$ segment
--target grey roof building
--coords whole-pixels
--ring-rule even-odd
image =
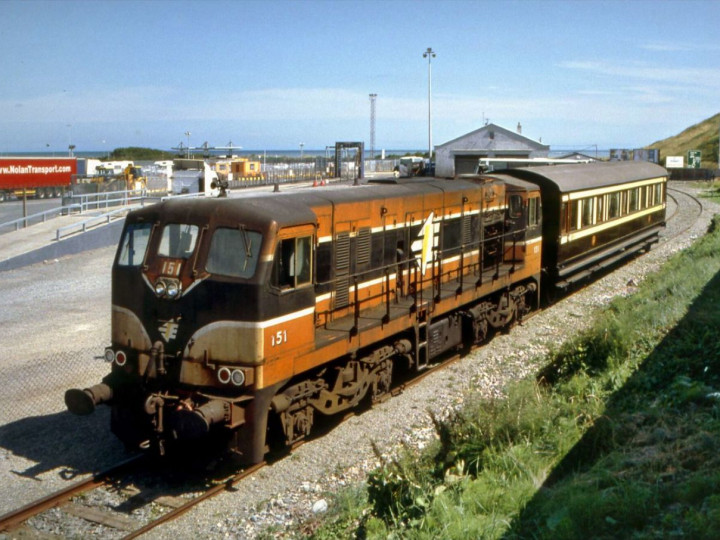
[[[560,156],[556,159],[566,159],[581,160],[585,160],[591,162],[599,161],[597,157],[593,157],[583,153],[578,152],[575,152]]]
[[[517,133],[494,124],[490,123],[478,129],[443,144],[435,147],[435,174],[440,177],[452,178],[460,174],[474,173],[480,158],[529,158],[548,157],[550,146],[530,139],[522,135],[519,123]]]

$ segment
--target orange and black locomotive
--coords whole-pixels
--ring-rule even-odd
[[[215,438],[228,442],[248,463],[260,461],[268,449],[268,432],[278,433],[282,443],[291,444],[309,435],[317,415],[331,415],[387,397],[399,372],[421,371],[445,352],[485,340],[495,330],[506,328],[540,305],[541,288],[565,287],[630,254],[651,247],[664,223],[666,171],[646,162],[528,168],[452,180],[424,179],[209,200],[170,200],[128,214],[112,270],[112,340],[104,355],[112,364],[112,372],[93,388],[68,390],[64,400],[73,413],[88,414],[101,402],[112,406],[111,430],[130,447],[151,446],[162,453],[169,447]]]

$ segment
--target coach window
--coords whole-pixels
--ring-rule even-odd
[[[628,211],[631,212],[637,211],[639,209],[640,201],[639,188],[634,188],[629,190],[629,207]]]
[[[663,200],[663,183],[659,183],[654,186],[655,190],[655,196],[656,204],[661,204]]]
[[[582,218],[581,227],[586,227],[592,225],[593,223],[594,197],[582,200]]]
[[[621,213],[621,192],[615,192],[608,195],[608,219],[613,219],[619,217]]]
[[[312,267],[311,236],[283,239],[278,242],[271,279],[271,284],[276,287],[282,289],[296,288],[311,283]]]
[[[573,231],[578,229],[579,219],[579,208],[580,200],[575,200],[570,202],[569,223],[569,230]]]
[[[118,260],[118,266],[140,266],[143,262],[150,235],[152,229],[152,225],[148,223],[130,223],[125,230],[119,249]]]

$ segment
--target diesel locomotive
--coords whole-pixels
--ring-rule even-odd
[[[261,461],[272,440],[288,446],[308,436],[317,419],[387,398],[397,376],[425,369],[446,352],[486,340],[493,332],[509,327],[540,306],[541,292],[566,288],[625,257],[650,248],[664,225],[667,171],[651,163],[625,162],[527,168],[453,179],[414,179],[220,199],[170,200],[128,214],[112,269],[112,337],[104,356],[113,366],[102,382],[90,388],[67,390],[64,399],[71,413],[90,414],[101,402],[111,406],[111,429],[129,448],[150,447],[159,452],[211,440],[221,440],[249,463]]]

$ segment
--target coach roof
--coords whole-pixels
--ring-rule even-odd
[[[549,188],[564,193],[622,184],[654,178],[667,177],[668,173],[663,167],[649,162],[632,161],[614,162],[562,165],[520,168],[502,171],[506,174],[538,184],[543,188]]]

